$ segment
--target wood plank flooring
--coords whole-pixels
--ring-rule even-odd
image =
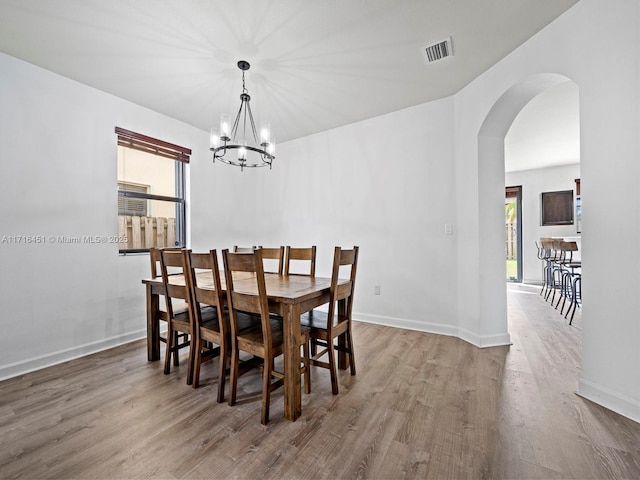
[[[581,336],[580,310],[572,327],[530,287],[509,285],[508,308],[513,346],[478,349],[456,338],[361,323],[355,325],[357,377],[340,372],[340,395],[332,396],[327,370],[312,368],[312,394],[303,396],[303,414],[295,423],[283,419],[282,389],[273,393],[270,425],[260,425],[260,384],[258,371],[243,376],[236,407],[216,403],[216,364],[204,364],[200,389],[185,386],[185,363],[163,376],[161,362],[147,363],[145,343],[141,341],[2,382],[0,386],[0,478],[84,479],[173,478],[311,479],[538,478],[640,478],[640,425],[573,394],[580,374]]]

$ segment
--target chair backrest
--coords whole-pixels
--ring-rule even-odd
[[[257,248],[256,246],[248,247],[242,247],[234,246],[232,251],[234,252],[232,253],[252,253],[255,248]]]
[[[578,251],[577,242],[573,241],[559,241],[556,245],[556,250],[560,250],[560,260],[566,263],[572,261],[573,252]]]
[[[220,325],[220,332],[226,335],[227,331],[227,323],[224,316],[224,293],[221,286],[221,282],[218,259],[216,250],[210,250],[210,253],[194,253],[189,251],[188,255],[191,292],[193,317],[197,328],[202,324],[202,316],[200,304],[212,306],[216,308]]]
[[[548,260],[552,259],[551,258],[554,254],[554,240],[551,238],[545,237],[541,237],[540,240],[543,250],[543,259]]]
[[[161,270],[164,288],[165,300],[168,315],[173,319],[175,307],[174,300],[178,299],[188,304],[190,300],[190,283],[188,261],[188,255],[186,249],[180,249],[178,250],[172,249],[170,250],[161,250],[160,259]],[[175,282],[169,282],[170,277],[175,275],[183,275],[183,281]]]
[[[236,336],[239,332],[237,315],[238,311],[251,313],[260,316],[264,347],[268,352],[272,346],[271,338],[272,338],[263,265],[262,250],[258,248],[251,253],[231,253],[226,249],[222,251],[225,274],[225,278],[227,294],[227,301],[232,332],[232,336]],[[244,273],[251,273],[254,275],[241,275]]]
[[[316,246],[305,248],[297,248],[286,246],[285,252],[284,275],[294,274],[297,275],[307,275],[313,277],[315,276],[316,250]],[[297,263],[304,262],[309,262],[309,273],[304,273],[292,272],[291,269],[292,261]]]
[[[151,273],[151,278],[161,277],[160,266],[160,250],[156,248],[151,248],[150,251]]]
[[[149,250],[150,255],[151,271],[151,278],[159,278],[162,276],[161,271],[161,264],[160,266],[161,258],[161,251],[179,251],[183,249],[182,247],[174,247],[156,248],[154,247]]]
[[[263,264],[264,272],[269,273],[283,274],[283,269],[285,253],[285,247],[283,246],[271,248],[265,248],[261,246],[256,247],[262,251],[262,256],[263,260],[275,260],[275,262],[265,262],[267,267],[266,268]]]
[[[336,302],[346,299],[346,310],[338,312],[338,323],[351,319],[356,276],[359,247],[355,246],[350,250],[344,250],[340,247],[336,246],[334,250],[334,256],[331,282],[328,318],[332,319],[334,318]],[[350,267],[349,281],[339,285],[340,272],[342,267]],[[328,324],[329,332],[333,323],[331,320]]]

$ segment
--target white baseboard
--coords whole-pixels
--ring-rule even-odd
[[[634,421],[640,423],[640,399],[635,399],[611,390],[607,388],[584,379],[580,379],[576,394],[601,406],[633,420]]]
[[[485,335],[479,335],[460,327],[458,337],[480,348],[487,348],[499,346],[507,346],[512,344],[509,333],[507,332],[497,334]]]
[[[375,324],[424,332],[457,337],[480,348],[484,348],[496,346],[511,345],[510,336],[507,331],[506,333],[495,335],[478,335],[464,329],[454,326],[429,322],[418,322],[414,320],[380,316],[368,314],[354,313],[353,316],[354,320]]]
[[[138,340],[146,337],[146,329],[122,335],[109,338],[44,355],[7,365],[0,366],[0,381],[4,380],[75,359]]]

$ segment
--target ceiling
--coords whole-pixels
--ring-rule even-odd
[[[27,0],[0,0],[0,51],[208,131],[218,120],[220,112],[235,115],[240,103],[241,73],[235,64],[242,59],[252,63],[246,80],[256,121],[268,118],[279,143],[454,94],[578,1],[576,0],[327,0],[313,2],[297,0]],[[423,46],[451,37],[454,56],[428,65],[423,54]]]

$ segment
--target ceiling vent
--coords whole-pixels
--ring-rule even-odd
[[[451,36],[441,41],[428,45],[424,47],[424,52],[427,63],[432,63],[454,55],[452,49]]]

